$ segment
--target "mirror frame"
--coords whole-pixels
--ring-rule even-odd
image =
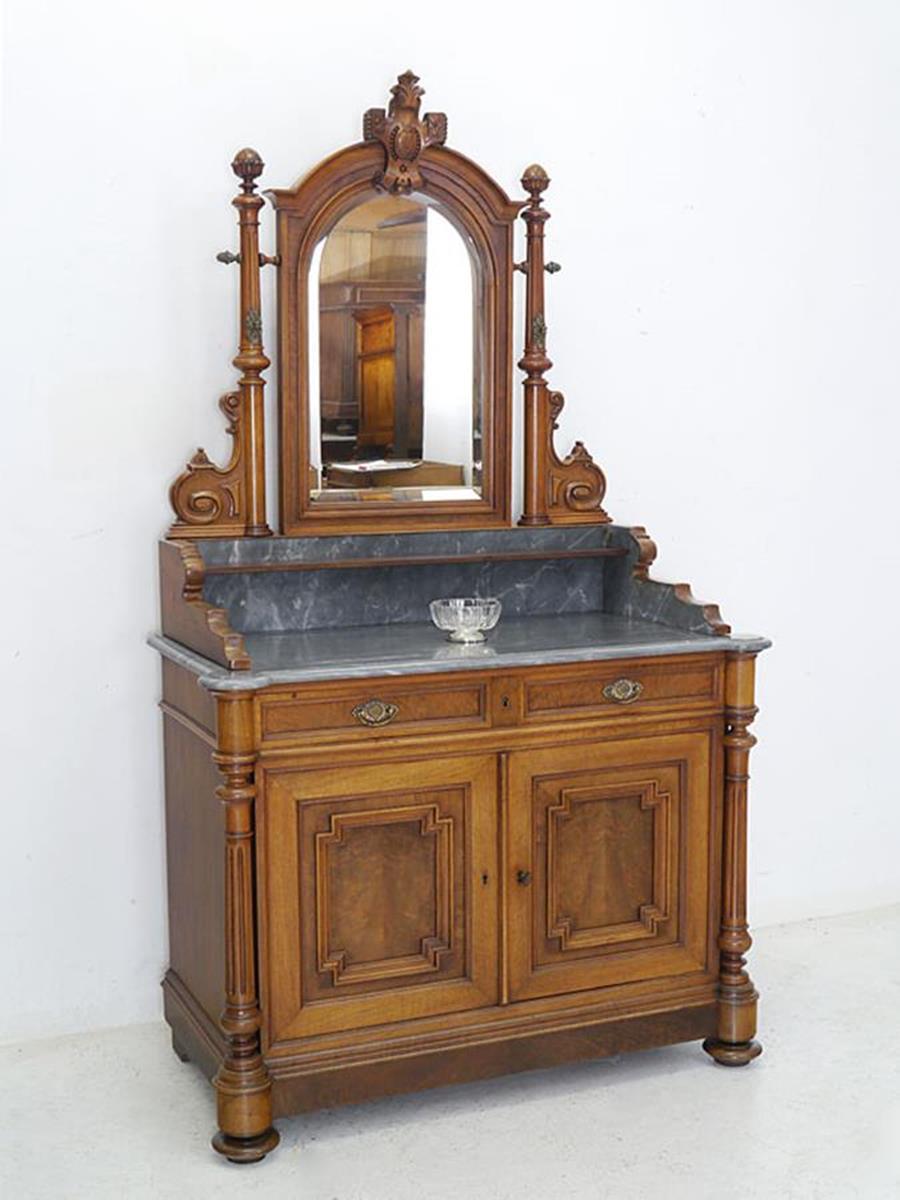
[[[408,72],[394,86],[389,110],[369,109],[364,118],[364,141],[343,148],[323,161],[292,188],[266,191],[277,213],[278,293],[278,336],[281,530],[287,535],[493,527],[510,525],[511,495],[511,423],[513,348],[513,229],[524,202],[514,201],[474,162],[445,146],[446,118],[441,114],[418,115],[421,95],[417,77]],[[442,212],[470,243],[481,278],[482,308],[477,314],[485,356],[484,373],[486,393],[482,398],[482,498],[438,501],[367,501],[358,505],[310,497],[310,426],[307,351],[309,334],[308,275],[315,246],[373,187],[388,194],[420,193],[434,200]]]

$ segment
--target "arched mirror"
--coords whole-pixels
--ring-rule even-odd
[[[292,188],[267,192],[277,211],[279,270],[279,339],[281,527],[288,534],[502,526],[510,521],[513,227],[523,203],[514,201],[475,163],[445,146],[446,117],[419,112],[422,89],[409,72],[396,83],[388,110],[372,109],[364,115],[364,140],[329,157]]]
[[[476,317],[479,292],[478,264],[469,241],[428,197],[416,193],[406,196],[378,193],[373,189],[346,212],[316,245],[308,275],[308,377],[310,424],[310,499],[313,504],[479,500],[482,494],[482,408],[485,389]]]

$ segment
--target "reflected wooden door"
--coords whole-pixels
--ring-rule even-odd
[[[715,740],[713,733],[686,733],[510,754],[510,982],[512,999],[524,999],[708,970],[709,953],[711,784]]]
[[[478,1007],[497,1003],[498,924],[496,759],[490,755],[301,771],[267,771],[264,780],[266,909],[270,949],[268,1006],[273,1041]]]
[[[376,447],[386,450],[394,444],[397,375],[395,314],[390,307],[380,307],[360,310],[353,314],[357,325],[357,349],[359,418],[358,441],[359,446]]]

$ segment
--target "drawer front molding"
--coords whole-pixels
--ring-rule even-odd
[[[690,707],[723,703],[723,676],[720,660],[704,660],[685,663],[613,663],[606,666],[582,667],[533,677],[526,683],[525,718],[527,722],[564,719],[575,715],[604,718],[625,706],[638,710],[678,706]]]
[[[263,695],[260,701],[260,732],[263,745],[283,744],[295,741],[305,746],[318,740],[329,741],[337,739],[351,741],[387,734],[391,735],[424,731],[463,731],[488,726],[487,683],[454,679],[440,684],[378,681],[378,692],[363,689],[364,685],[316,686],[273,696]]]

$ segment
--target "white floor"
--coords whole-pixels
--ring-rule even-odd
[[[279,1122],[283,1144],[262,1165],[235,1167],[218,1158],[208,1146],[215,1116],[211,1091],[196,1069],[175,1060],[164,1025],[133,1027],[0,1048],[2,1147],[0,1151],[0,1195],[6,1200],[103,1200],[287,1197],[309,1200],[648,1200],[729,1200],[900,1199],[900,911],[900,907],[757,931],[752,970],[761,993],[762,1058],[742,1071],[717,1067],[693,1044],[358,1106]]]

